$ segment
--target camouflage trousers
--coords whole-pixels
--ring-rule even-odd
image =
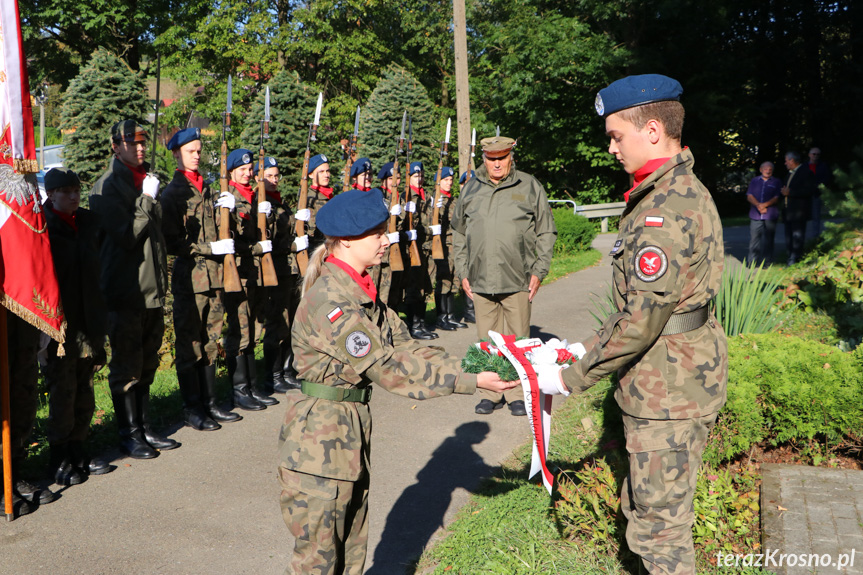
[[[49,414],[47,430],[47,438],[50,444],[59,445],[74,441],[84,441],[87,437],[90,425],[95,409],[95,400],[93,387],[94,361],[92,357],[80,358],[74,345],[67,340],[65,347],[65,356],[57,357],[58,344],[52,340],[48,347],[47,361],[41,366],[49,396]]]
[[[256,327],[264,324],[265,298],[264,289],[254,284],[247,284],[242,292],[232,293],[224,292],[225,299],[224,304],[227,316],[227,332],[224,339],[223,346],[227,357],[235,357],[241,354],[249,354],[254,352],[258,333]]]
[[[222,298],[222,290],[214,289],[199,293],[174,293],[173,314],[175,334],[175,360],[177,372],[192,368],[204,359],[207,361],[201,365],[211,365],[217,361],[225,313]]]
[[[285,572],[289,575],[361,575],[364,570],[367,551],[368,533],[368,505],[369,477],[367,473],[357,482],[331,479],[295,471],[279,466],[279,481],[281,488],[280,503],[285,523],[296,540],[291,561]]]
[[[429,257],[430,267],[429,273],[431,277],[435,278],[434,291],[436,295],[447,295],[456,291],[455,286],[455,279],[454,264],[451,259],[435,260]]]
[[[10,385],[9,407],[11,414],[10,428],[11,438],[11,454],[13,459],[23,458],[36,416],[38,406],[37,393],[37,381],[38,377],[37,356],[40,332],[34,327],[11,312],[6,312]]]
[[[682,575],[695,573],[695,558],[692,534],[694,515],[693,502],[698,472],[709,433],[715,423],[717,414],[686,420],[650,420],[624,415],[623,420],[630,465],[629,475],[624,482],[621,495],[622,508],[627,521],[626,538],[630,549],[639,556],[649,573]]]
[[[160,362],[159,352],[164,334],[164,321],[162,308],[147,309],[121,310],[109,311],[107,315],[108,335],[112,353],[108,380],[112,394],[126,393],[139,383],[146,386],[151,385]]]
[[[397,309],[402,299],[402,281],[403,271],[394,272],[387,262],[380,265],[373,267],[370,271],[373,280],[378,292],[378,295],[382,302],[386,304],[393,309]]]
[[[283,343],[290,342],[291,319],[297,304],[293,302],[300,295],[296,292],[298,275],[278,276],[278,286],[263,288],[266,298],[263,324],[258,325],[256,329],[263,330],[263,345],[277,347]]]

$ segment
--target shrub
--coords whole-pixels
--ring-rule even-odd
[[[587,218],[576,214],[565,207],[552,210],[558,234],[554,247],[554,255],[561,255],[589,250],[597,233],[594,227]]]
[[[728,336],[734,336],[743,333],[766,333],[772,331],[793,310],[793,306],[780,309],[779,305],[785,297],[780,287],[783,277],[770,269],[765,269],[760,265],[747,265],[743,264],[734,271],[725,270],[723,274],[720,289],[712,303],[716,317]]]

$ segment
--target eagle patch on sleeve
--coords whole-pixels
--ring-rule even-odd
[[[664,251],[657,246],[650,245],[643,248],[637,252],[635,259],[636,263],[635,268],[635,272],[638,278],[645,282],[654,282],[663,276],[666,272],[668,268],[668,259]]]
[[[361,358],[366,356],[372,350],[372,341],[368,334],[361,330],[357,330],[350,333],[345,340],[345,348],[349,355],[356,358]]]

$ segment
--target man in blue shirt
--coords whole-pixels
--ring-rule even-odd
[[[778,204],[781,193],[782,183],[780,179],[773,176],[774,164],[766,160],[760,167],[760,175],[753,178],[750,182],[747,193],[747,200],[751,205],[749,214],[750,220],[750,242],[747,260],[750,263],[762,261],[767,264],[771,264],[773,260],[774,242],[776,227],[779,216]]]

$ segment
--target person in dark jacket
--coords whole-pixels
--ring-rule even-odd
[[[58,356],[58,342],[50,340],[42,366],[49,397],[49,414],[47,435],[50,447],[49,474],[58,485],[74,485],[83,482],[87,475],[100,475],[111,471],[112,467],[100,459],[91,459],[87,454],[85,444],[95,407],[93,375],[105,365],[106,307],[99,286],[100,267],[98,234],[99,222],[89,210],[79,207],[81,188],[77,173],[64,168],[52,168],[45,176],[45,187],[48,198],[45,214],[58,285],[67,323],[64,355]]]
[[[789,266],[794,264],[800,260],[803,251],[807,223],[811,216],[812,199],[817,189],[817,182],[814,174],[805,165],[802,170],[800,156],[797,152],[791,151],[785,154],[785,164],[789,171],[785,186],[780,190],[783,197],[781,204],[785,228],[786,248],[788,256],[787,262]]]
[[[101,272],[100,285],[107,304],[107,330],[112,352],[109,379],[122,451],[135,459],[149,459],[158,456],[158,450],[175,449],[180,443],[156,433],[150,426],[149,415],[150,388],[160,361],[159,353],[164,332],[163,308],[168,285],[166,249],[162,233],[161,208],[158,202],[159,182],[155,176],[146,174],[149,166],[144,162],[148,134],[133,120],[122,120],[111,127],[111,142],[114,155],[106,172],[99,178],[90,194],[91,210],[101,219]]]

